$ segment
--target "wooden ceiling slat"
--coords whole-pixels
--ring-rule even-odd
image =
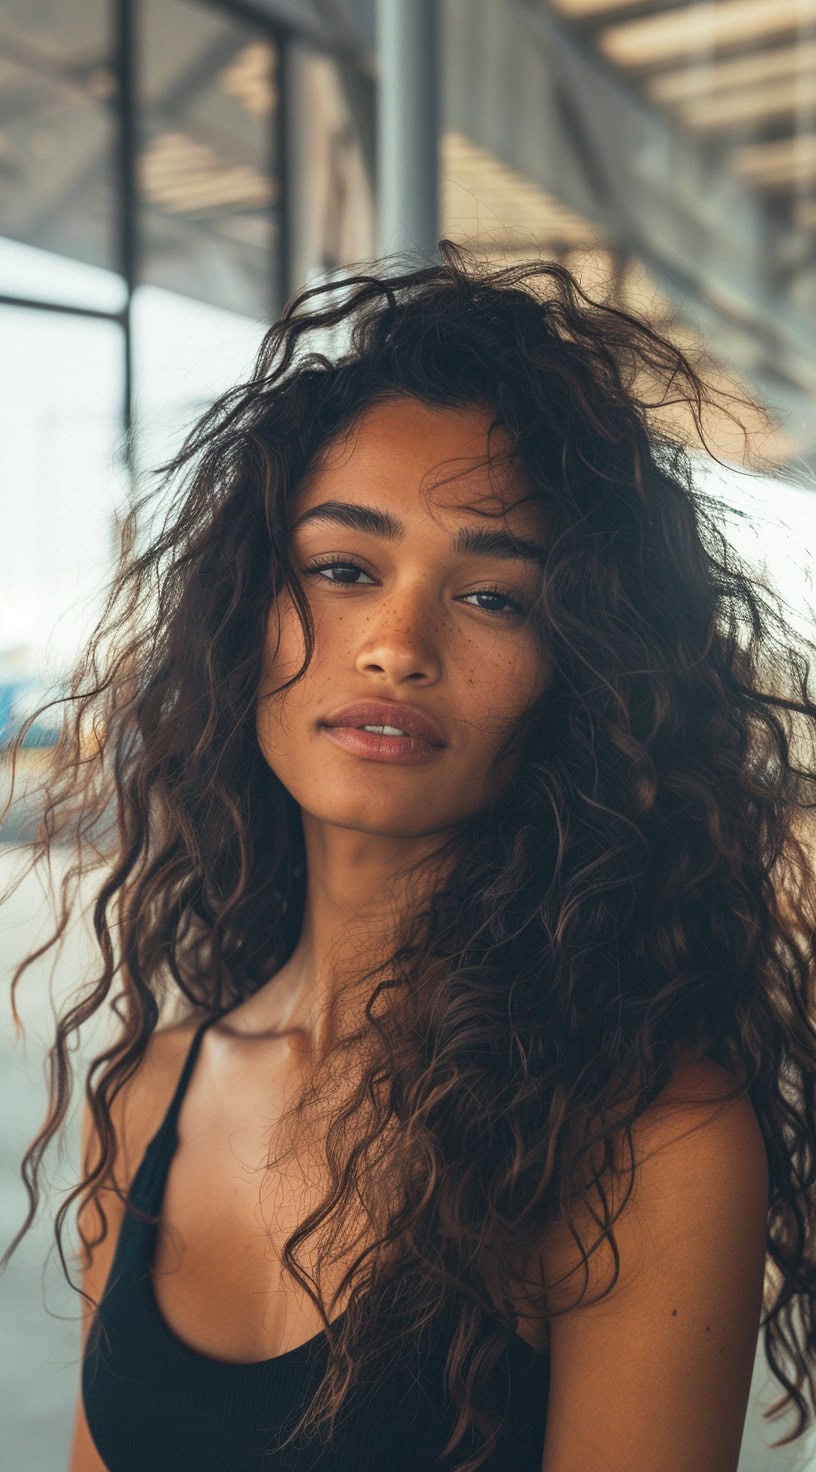
[[[779,81],[761,86],[720,93],[694,99],[682,109],[683,116],[691,126],[707,131],[738,126],[748,126],[776,118],[795,116],[799,111],[816,108],[816,71],[806,75],[800,75],[793,81]]]
[[[816,177],[816,133],[808,133],[770,142],[751,144],[734,151],[733,160],[736,170],[758,186],[788,188],[812,182]]]
[[[445,233],[456,239],[489,236],[497,246],[509,232],[520,240],[528,239],[528,253],[566,241],[577,245],[598,243],[600,232],[591,223],[504,162],[495,154],[456,131],[446,130],[441,139],[442,187],[442,219]]]
[[[589,20],[612,11],[620,12],[630,8],[643,8],[644,0],[551,0],[553,8],[571,19],[580,20]]]
[[[816,147],[816,135],[791,137],[797,125],[816,116],[816,0],[550,0],[551,7],[564,17],[585,27],[584,44],[605,56],[617,69],[634,76],[632,83],[660,108],[671,107],[685,127],[731,144],[731,166],[757,193],[772,196],[774,212],[785,211],[785,194],[792,209],[816,181],[816,159],[809,150]],[[757,152],[732,148],[738,133],[757,135]],[[816,228],[816,208],[807,226],[797,213],[798,228]]]
[[[690,162],[720,158],[725,192],[753,204],[745,241],[760,259],[763,217],[791,232],[792,250],[776,259],[774,242],[769,239],[768,297],[761,268],[755,318],[770,340],[790,307],[810,318],[814,299],[809,231],[816,237],[816,0],[542,0],[565,21],[564,39],[584,52],[599,54],[617,71],[622,89],[646,105],[644,126],[653,114],[656,139],[664,128],[660,112],[673,111],[677,125],[672,130],[679,158],[687,148]],[[805,388],[810,368],[799,378],[779,354],[771,352],[755,367],[771,401],[782,403],[777,387],[783,376]],[[776,265],[781,282],[790,283],[790,296],[777,314],[774,301]],[[739,314],[717,302],[707,283],[700,293],[735,323]],[[752,297],[751,289],[733,295],[741,310]],[[812,352],[804,340],[801,360],[812,365]],[[737,332],[734,351],[749,363]],[[707,133],[704,147],[688,133]],[[744,325],[749,337],[754,316],[748,313]],[[740,282],[740,266],[735,264],[734,283]],[[794,320],[792,338],[798,339]]]
[[[691,4],[610,26],[600,32],[598,39],[599,49],[615,64],[625,67],[649,67],[675,61],[682,56],[733,48],[742,48],[754,41],[796,34],[798,27],[816,21],[816,0],[750,0],[698,0]]]
[[[745,55],[717,61],[697,57],[683,67],[649,78],[648,94],[658,102],[680,102],[727,90],[760,85],[768,81],[816,71],[816,40],[761,50]]]

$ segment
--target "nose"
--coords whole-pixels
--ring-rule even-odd
[[[413,590],[404,589],[390,598],[384,598],[371,613],[361,637],[357,657],[357,668],[361,673],[382,672],[395,684],[406,679],[419,679],[431,684],[439,678],[441,671],[439,642],[435,634],[437,617],[429,605],[427,591],[416,585]]]

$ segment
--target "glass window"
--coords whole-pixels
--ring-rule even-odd
[[[134,358],[136,451],[139,471],[148,472],[179,449],[185,434],[204,409],[222,393],[249,377],[266,324],[224,308],[152,286],[142,286],[134,293],[132,317]]]
[[[336,59],[293,44],[290,53],[290,84],[291,106],[290,146],[292,151],[290,194],[293,287],[342,271],[346,265],[368,259],[376,253],[376,230],[373,182],[373,138],[370,132],[375,100],[365,92],[365,80]]]
[[[0,123],[0,217],[3,235],[73,259],[111,269],[116,265],[114,154],[116,121],[110,104],[117,88],[111,65],[110,6],[107,0],[83,0],[82,5],[31,4],[31,0],[5,0],[0,11],[0,95],[3,101]]]
[[[782,602],[786,617],[808,638],[816,638],[816,592],[813,578],[812,549],[816,544],[816,497],[811,490],[790,480],[747,472],[699,458],[696,468],[697,483],[705,493],[718,500],[723,510],[723,529],[729,541]]]
[[[139,47],[142,109],[139,172],[141,202],[141,280],[250,317],[269,317],[274,309],[279,222],[278,180],[273,175],[277,50],[267,34],[212,7],[187,0],[145,0],[139,14]]]
[[[0,294],[118,313],[125,307],[126,287],[123,278],[111,271],[56,255],[52,252],[5,238],[0,238]]]
[[[72,662],[99,609],[99,592],[112,567],[117,514],[126,492],[121,460],[123,372],[122,329],[115,323],[22,308],[0,307],[0,331],[5,349],[0,358],[0,684],[31,680],[56,681]]]

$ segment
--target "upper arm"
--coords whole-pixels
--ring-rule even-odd
[[[125,1208],[124,1201],[132,1176],[146,1145],[169,1103],[189,1037],[190,1025],[181,1024],[153,1034],[138,1068],[111,1103],[110,1112],[117,1152],[111,1169],[118,1191],[108,1183],[99,1192],[107,1221],[105,1238],[92,1248],[90,1263],[82,1263],[81,1279],[83,1290],[94,1302],[81,1299],[81,1341],[83,1353],[95,1307],[102,1297],[112,1263]],[[90,1436],[80,1390],[78,1395],[68,1472],[107,1472]],[[83,1176],[94,1161],[97,1149],[95,1128],[87,1098],[84,1103],[81,1128],[81,1158]],[[99,1233],[100,1221],[93,1203],[85,1203],[78,1214],[78,1222],[91,1242]]]
[[[617,1472],[640,1468],[658,1472],[736,1472],[752,1375],[762,1306],[768,1200],[768,1167],[763,1138],[750,1100],[744,1097],[721,1106],[691,1103],[668,1113],[647,1110],[633,1128],[636,1174],[630,1198],[612,1229],[620,1254],[620,1275],[606,1298],[591,1302],[612,1279],[614,1261],[607,1242],[590,1260],[588,1304],[550,1319],[550,1390],[542,1472],[584,1472],[589,1466]],[[554,1236],[542,1260],[548,1276],[559,1276],[580,1261],[572,1235]],[[706,1061],[692,1067],[706,1084],[725,1077],[725,1071]],[[590,1245],[599,1234],[596,1227],[581,1238]]]
[[[96,1187],[95,1197],[104,1210],[107,1223],[104,1239],[93,1247],[90,1262],[82,1261],[82,1287],[95,1302],[91,1305],[82,1300],[84,1342],[95,1305],[101,1298],[112,1263],[130,1184],[148,1143],[158,1127],[169,1105],[196,1021],[192,1019],[158,1030],[151,1035],[137,1068],[111,1101],[109,1111],[114,1141],[114,1156],[104,1181]],[[97,1163],[98,1139],[90,1107],[86,1097],[82,1113],[80,1156],[83,1176]],[[99,1209],[94,1198],[82,1204],[76,1220],[92,1243],[100,1231]]]
[[[108,1189],[101,1193],[108,1225],[104,1240],[93,1248],[90,1263],[82,1266],[81,1282],[84,1292],[94,1300],[93,1304],[81,1298],[81,1341],[83,1353],[95,1305],[101,1299],[110,1269],[120,1226],[124,1212],[124,1205],[113,1191]],[[89,1431],[80,1390],[77,1400],[72,1443],[68,1472],[106,1472],[105,1465],[99,1456]],[[95,1130],[87,1098],[84,1104],[81,1129],[81,1155],[83,1176],[95,1150]],[[77,1217],[89,1239],[95,1238],[99,1229],[99,1220],[93,1207],[85,1204]],[[116,1129],[116,1117],[112,1111],[112,1121]]]

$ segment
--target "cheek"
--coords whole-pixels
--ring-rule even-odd
[[[482,711],[485,726],[499,731],[518,717],[545,688],[547,679],[545,663],[538,645],[531,641],[507,650],[496,651],[493,657],[484,657],[469,662],[466,677],[469,702],[474,702]]]
[[[284,592],[270,611],[267,621],[260,687],[262,691],[272,689],[295,674],[302,664],[306,649],[305,639],[300,619],[291,597]]]
[[[255,722],[256,736],[262,753],[275,770],[275,759],[286,748],[289,719],[303,696],[303,679],[283,694],[276,693],[281,685],[297,673],[302,665],[306,645],[297,611],[288,595],[282,595],[270,611],[267,622],[259,682]]]

